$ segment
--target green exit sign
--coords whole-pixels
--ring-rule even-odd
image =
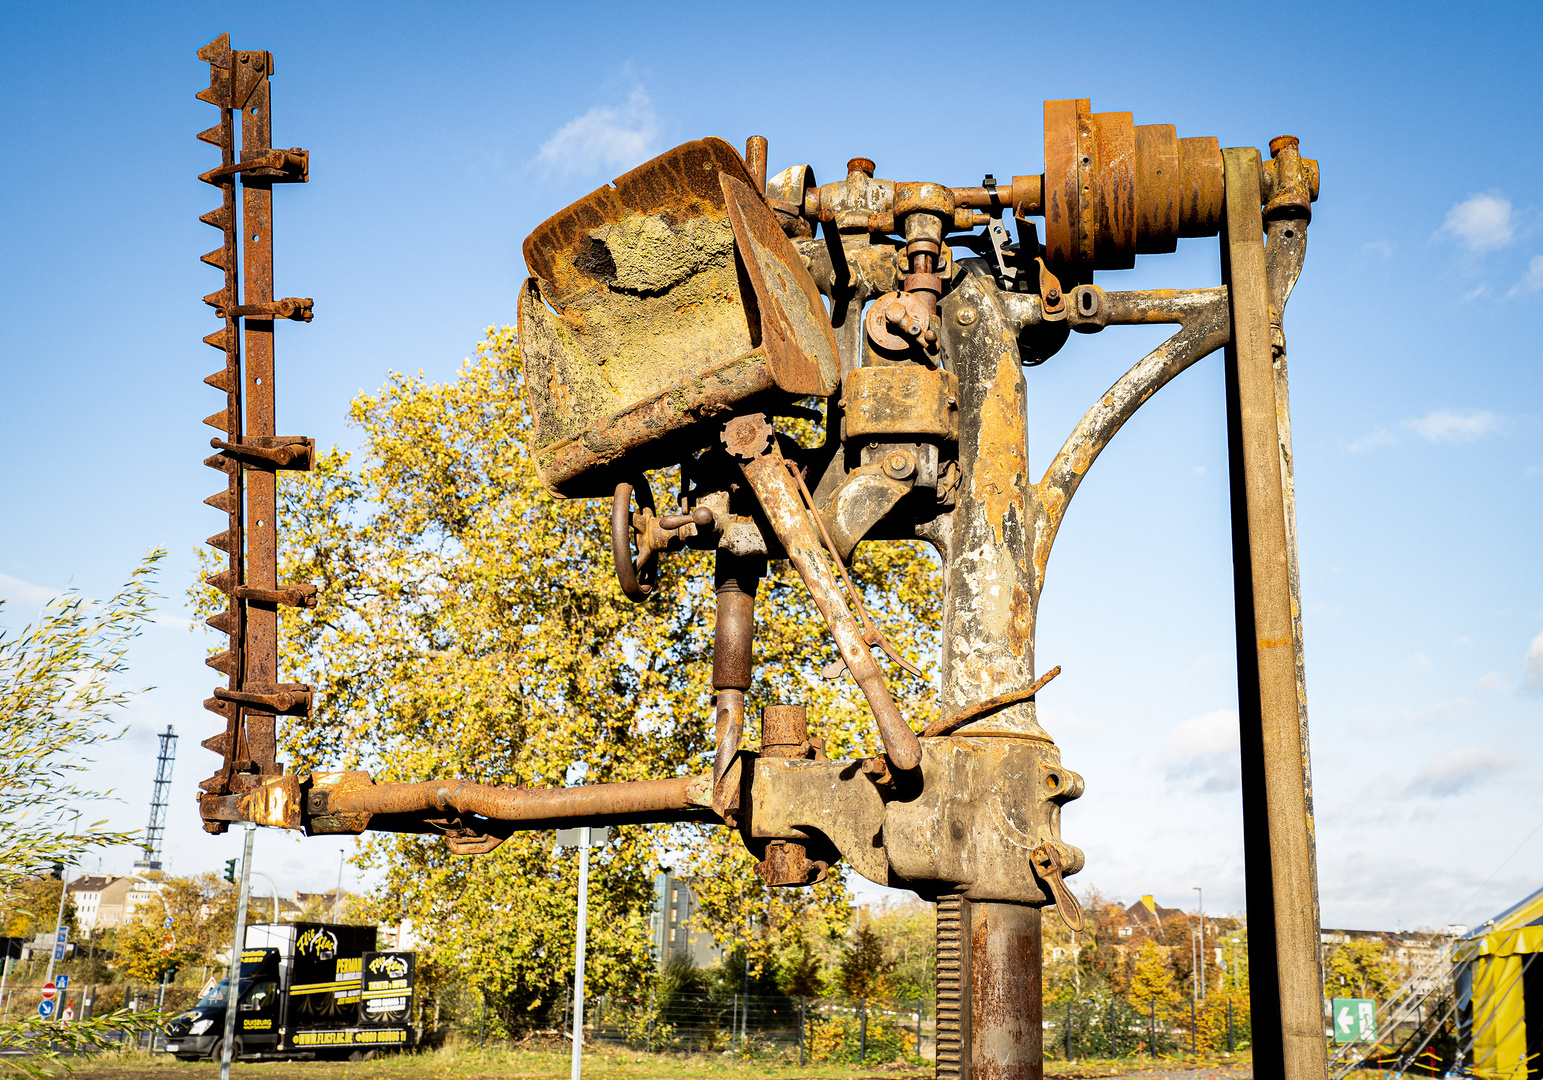
[[[1374,1001],[1370,999],[1348,998],[1333,998],[1331,1012],[1334,1031],[1334,1043],[1341,1044],[1376,1041],[1376,1013]]]

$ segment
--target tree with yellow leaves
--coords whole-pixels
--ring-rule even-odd
[[[312,474],[283,474],[283,580],[316,582],[321,598],[316,609],[284,614],[285,677],[311,682],[319,690],[313,715],[288,721],[281,740],[296,773],[320,766],[366,768],[386,782],[455,777],[491,784],[555,786],[706,773],[712,757],[711,643],[713,631],[712,558],[690,551],[665,559],[652,599],[640,606],[625,600],[610,573],[608,506],[559,499],[544,489],[535,468],[520,355],[512,330],[491,330],[455,380],[440,384],[402,374],[354,401],[349,415],[364,437],[357,455],[323,454]],[[539,1017],[563,997],[572,962],[576,858],[545,833],[516,833],[489,856],[454,856],[438,840],[420,835],[370,834],[362,862],[383,871],[373,910],[383,922],[411,917],[431,969],[487,992],[497,1017],[512,1028]],[[649,921],[654,872],[662,859],[695,879],[703,928],[764,967],[784,937],[839,935],[847,925],[849,897],[842,868],[809,889],[767,889],[736,834],[708,827],[628,826],[592,855],[587,972],[590,993],[640,998],[653,974]],[[755,703],[803,702],[810,707],[812,733],[825,738],[832,758],[876,751],[877,739],[856,687],[817,675],[835,653],[805,589],[786,564],[774,564],[758,595]],[[936,561],[918,545],[884,544],[861,549],[852,569],[870,609],[913,662],[932,663],[941,604]],[[918,728],[933,717],[935,686],[900,674],[895,694]]]
[[[1161,1007],[1171,1006],[1180,1000],[1181,996],[1174,983],[1174,978],[1161,948],[1149,937],[1143,943],[1134,960],[1128,995],[1130,1002],[1140,1010],[1145,1010],[1154,1002]]]

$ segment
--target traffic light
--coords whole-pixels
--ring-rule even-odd
[[[237,860],[233,858],[226,861],[226,868],[224,880],[233,884],[237,881],[235,871]]]

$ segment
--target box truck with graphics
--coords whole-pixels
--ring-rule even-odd
[[[357,1051],[407,1047],[412,1044],[411,1017],[415,957],[412,952],[376,951],[376,928],[315,923],[269,924],[248,926],[241,961],[235,1055],[244,1057],[347,1056]],[[167,1050],[182,1059],[221,1055],[229,979],[209,987],[192,1008],[167,1024]]]

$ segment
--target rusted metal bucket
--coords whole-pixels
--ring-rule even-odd
[[[840,380],[835,339],[818,290],[736,150],[722,140],[711,138],[684,144],[655,158],[548,219],[524,241],[529,277],[518,304],[520,341],[537,430],[537,462],[547,487],[568,497],[610,496],[617,482],[648,469],[676,463],[714,438],[728,412],[751,398],[834,394]]]

